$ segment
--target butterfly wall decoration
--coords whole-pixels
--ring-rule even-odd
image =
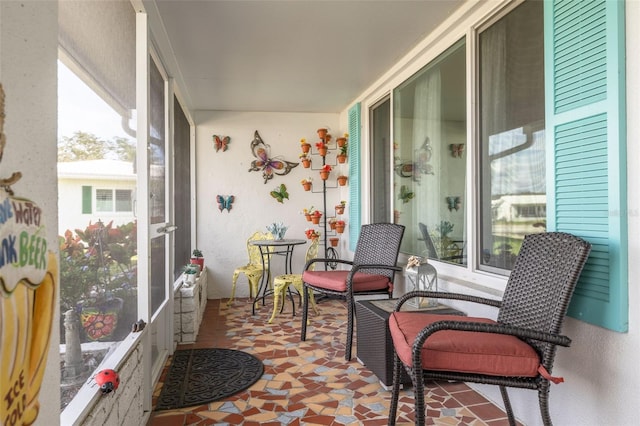
[[[400,193],[398,197],[403,203],[404,204],[408,203],[410,200],[414,198],[414,192],[410,191],[406,185],[402,185],[400,189]]]
[[[250,145],[252,153],[257,159],[252,161],[249,171],[262,171],[265,185],[275,174],[282,175],[286,175],[295,167],[300,163],[289,162],[278,157],[270,158],[270,146],[264,143],[257,130],[254,132],[254,138]]]
[[[213,140],[215,147],[217,153],[221,148],[223,153],[224,152],[228,149],[228,145],[230,142],[230,137],[228,136],[224,136],[224,137],[216,135],[213,135]]]
[[[278,201],[278,202],[283,203],[284,198],[285,199],[289,199],[289,194],[288,194],[286,186],[282,184],[274,190],[270,192],[270,195]]]
[[[451,150],[451,153],[453,157],[461,158],[464,150],[464,146],[463,142],[458,144],[450,144],[449,146]]]
[[[410,177],[415,182],[420,183],[422,175],[432,174],[433,176],[434,172],[432,165],[428,163],[432,156],[432,150],[429,137],[426,137],[421,147],[415,150],[413,154],[414,161],[397,162],[394,169],[397,174],[402,177]]]
[[[455,209],[457,212],[461,206],[461,200],[460,196],[447,196],[446,199],[449,211],[451,211]]]
[[[231,195],[226,196],[222,195],[217,195],[216,199],[218,203],[218,207],[221,212],[226,209],[229,213],[232,208],[232,204],[235,200],[235,196]]]

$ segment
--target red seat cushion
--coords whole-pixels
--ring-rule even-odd
[[[536,377],[540,361],[536,351],[529,345],[515,336],[476,332],[444,330],[433,333],[426,341],[422,351],[422,368],[429,370],[450,371],[514,377]],[[404,365],[412,365],[412,347],[418,333],[427,325],[441,320],[484,323],[496,323],[488,318],[465,317],[409,312],[393,312],[389,319],[389,327],[395,348]]]
[[[346,292],[346,282],[349,271],[339,270],[334,271],[304,271],[303,276],[303,281],[317,287],[324,288],[330,290],[342,292]],[[388,288],[390,284],[389,280],[386,276],[370,274],[366,273],[356,272],[353,278],[353,292],[370,291]]]

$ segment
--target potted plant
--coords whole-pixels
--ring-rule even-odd
[[[343,137],[340,137],[336,139],[336,142],[338,147],[342,147],[346,145],[348,136],[348,133],[345,133]]]
[[[347,182],[348,178],[348,177],[344,175],[341,175],[337,177],[338,184],[341,186],[345,186]]]
[[[83,341],[111,340],[115,338],[122,338],[129,333],[129,326],[136,318],[122,318],[122,313],[135,312],[135,309],[124,309],[125,305],[136,299],[132,297],[137,290],[137,275],[135,258],[136,252],[136,222],[131,222],[114,228],[113,221],[106,225],[99,220],[96,224],[90,223],[84,230],[76,229],[75,234],[69,229],[60,240],[60,255],[61,307],[64,311],[73,310],[78,314],[84,334]]]
[[[312,240],[320,237],[320,233],[314,229],[308,228],[305,231],[305,235],[306,235],[308,239]]]
[[[308,153],[304,153],[304,152],[298,156],[300,157],[303,166],[304,168],[308,168],[312,165],[311,164],[312,161]]]
[[[337,220],[336,223],[336,232],[340,234],[343,233],[346,225],[345,221],[341,220]]]
[[[326,128],[320,128],[318,129],[317,130],[318,136],[322,139],[324,139],[326,136],[328,132],[328,129]]]
[[[332,169],[333,168],[329,165],[327,164],[323,166],[319,173],[322,180],[327,180]]]
[[[341,215],[344,214],[344,210],[346,205],[346,201],[342,200],[340,203],[335,206],[336,213]]]
[[[202,271],[204,267],[204,259],[202,251],[198,249],[194,249],[192,253],[191,262],[191,264],[196,264],[198,265],[200,269],[198,270]]]
[[[331,218],[329,221],[329,223],[330,229],[335,230],[336,226],[336,223],[337,219],[335,218]]]
[[[321,212],[317,210],[313,212],[311,216],[312,220],[312,223],[317,224],[319,224],[319,222],[322,216],[322,212]]]
[[[308,209],[304,208],[302,212],[305,216],[307,221],[312,221],[312,215],[315,210],[313,206],[312,206]]]
[[[312,144],[307,143],[306,139],[304,138],[300,139],[301,147],[303,153],[307,153],[310,151],[311,145]]]
[[[322,157],[326,156],[327,150],[327,146],[324,141],[321,141],[316,143],[316,148],[318,151],[319,155],[324,156]]]
[[[331,237],[329,240],[332,247],[336,247],[338,245],[339,241],[339,237]]]
[[[312,180],[310,177],[301,180],[301,183],[305,191],[310,191],[311,189],[312,184]]]
[[[338,163],[345,163],[347,158],[347,150],[348,146],[345,142],[345,144],[341,145],[339,154],[337,155],[337,159]]]
[[[199,265],[190,263],[191,264],[184,265],[182,269],[183,275],[184,273],[184,278],[185,284],[190,285],[191,285],[195,284],[197,275],[199,271]]]

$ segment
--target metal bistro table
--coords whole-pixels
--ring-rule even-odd
[[[303,239],[283,239],[281,240],[260,240],[250,241],[249,243],[258,247],[260,251],[263,268],[263,274],[258,292],[252,304],[252,315],[255,315],[255,307],[258,300],[262,299],[264,307],[266,296],[274,292],[268,289],[271,276],[270,268],[272,255],[276,254],[285,257],[285,274],[292,274],[292,263],[293,251],[296,245],[301,245],[307,242]],[[264,263],[266,259],[267,264]],[[261,291],[262,295],[260,296]]]

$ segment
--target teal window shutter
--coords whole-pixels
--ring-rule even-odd
[[[360,168],[361,120],[360,103],[357,103],[349,109],[348,114],[349,143],[348,145],[349,155],[349,200],[348,204],[349,230],[349,244],[350,250],[355,251],[355,249],[360,232],[361,224],[361,214],[360,210],[361,198],[361,172]]]
[[[548,172],[547,229],[563,231],[580,236],[592,243],[592,250],[569,307],[569,316],[622,333],[628,331],[628,277],[627,270],[628,254],[627,231],[626,136],[624,40],[624,2],[601,0],[582,1],[568,0],[545,1],[545,55],[546,129]]]
[[[92,187],[90,186],[82,186],[82,214],[91,214],[92,212]]]

